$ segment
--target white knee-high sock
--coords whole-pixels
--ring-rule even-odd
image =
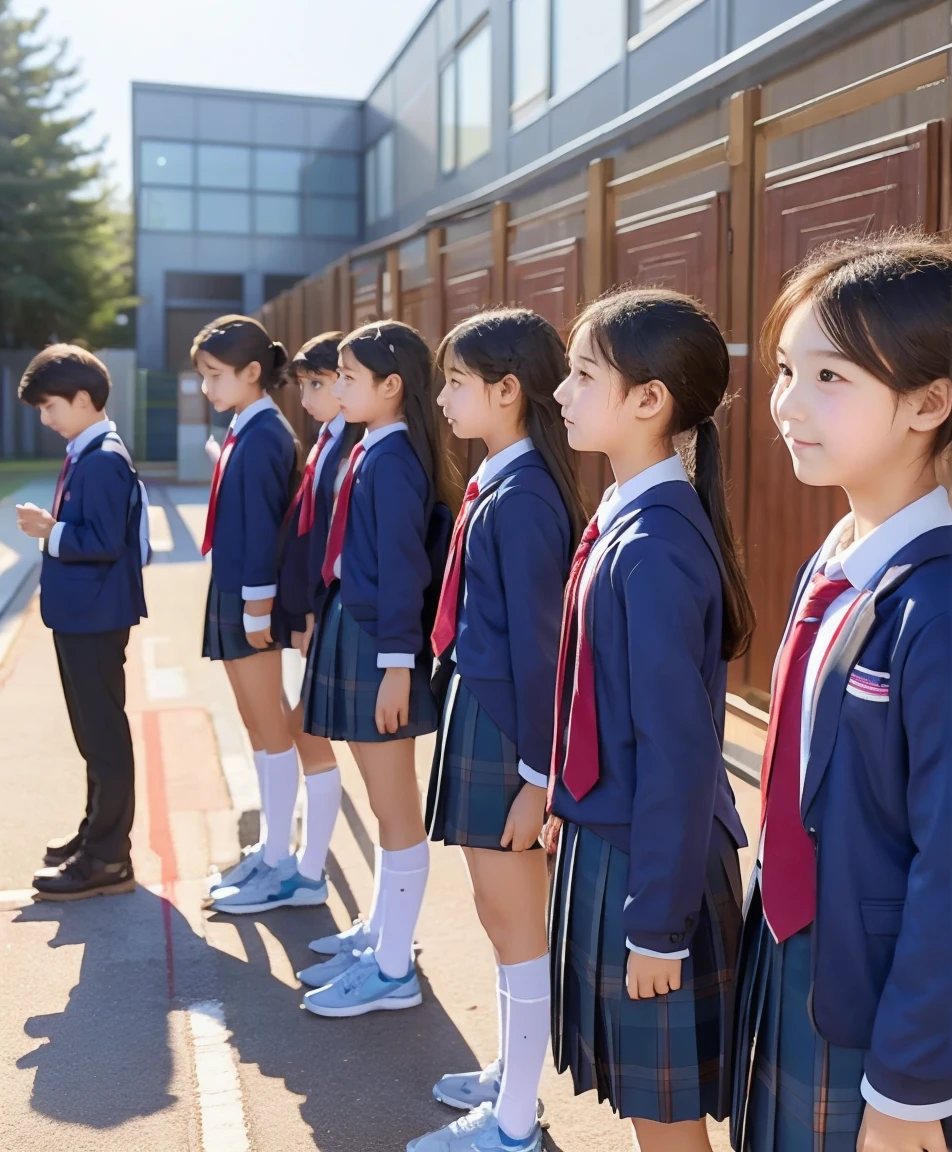
[[[264,843],[266,839],[268,823],[267,814],[268,801],[267,792],[267,753],[262,750],[253,752],[253,758],[259,785],[260,804],[259,829],[259,842]]]
[[[316,881],[321,880],[332,834],[341,803],[342,789],[340,770],[335,767],[329,771],[305,776],[305,785],[307,797],[305,846],[300,855],[298,867],[300,873],[307,878]]]
[[[384,903],[380,938],[375,950],[377,961],[384,975],[394,978],[405,976],[412,962],[413,937],[423,900],[429,869],[429,842],[425,840],[407,849],[382,852],[381,898]]]
[[[374,882],[372,900],[367,921],[368,933],[372,947],[376,947],[379,940],[383,917],[382,880],[383,869],[382,865],[383,851],[378,845],[374,847]]]
[[[508,991],[506,977],[506,969],[497,959],[497,1018],[499,1043],[498,1063],[503,1070],[508,1038]]]
[[[290,836],[298,787],[298,760],[296,748],[292,746],[288,751],[267,756],[268,833],[264,853],[264,862],[272,867],[289,855]]]
[[[529,1134],[536,1122],[538,1089],[550,1032],[550,982],[548,954],[520,964],[503,966],[508,992],[508,1030],[502,1082],[496,1110],[499,1126],[506,1135],[514,1139],[521,1139]]]

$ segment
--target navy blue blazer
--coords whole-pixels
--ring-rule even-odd
[[[878,1093],[901,1104],[922,1105],[952,1101],[952,527],[926,532],[896,554],[871,595],[855,609],[828,656],[820,676],[801,807],[802,819],[817,848],[818,902],[812,933],[813,967],[812,1015],[819,1034],[833,1044],[868,1050],[865,1072]]]
[[[64,525],[59,541],[58,558],[43,549],[40,591],[41,616],[46,626],[59,633],[86,634],[124,629],[136,625],[147,613],[143,584],[139,529],[142,506],[136,479],[123,454],[123,449],[114,433],[97,438],[80,455],[67,474],[57,520]]]
[[[625,934],[632,945],[665,954],[689,948],[704,897],[713,822],[718,819],[738,847],[747,844],[722,759],[727,667],[722,655],[723,564],[710,522],[692,485],[681,481],[657,484],[627,506],[606,530],[612,539],[595,572],[586,601],[586,625],[594,653],[600,781],[581,801],[574,800],[559,778],[552,809],[559,816],[590,829],[630,855],[629,900],[624,913]]]
[[[571,525],[561,494],[539,451],[533,450],[517,458],[490,482],[487,495],[475,503],[468,519],[463,574],[465,592],[457,626],[456,657],[459,674],[482,707],[516,747],[518,758],[543,776],[548,773],[553,731],[553,705],[564,585],[571,560]]]
[[[423,636],[422,616],[425,592],[433,577],[426,547],[427,527],[433,504],[429,481],[405,431],[398,429],[368,448],[356,473],[350,501],[341,562],[341,603],[376,641],[377,655],[421,655],[430,638]]]
[[[219,491],[212,551],[212,576],[219,590],[251,599],[258,597],[243,596],[242,588],[273,587],[277,584],[279,549],[284,519],[291,500],[296,462],[296,445],[293,430],[277,408],[267,408],[252,417],[236,438],[225,467]]]
[[[304,631],[306,614],[320,615],[326,591],[321,575],[335,494],[335,482],[341,458],[342,446],[345,438],[343,433],[333,441],[327,450],[315,494],[315,519],[311,532],[302,537],[298,537],[301,503],[297,505],[289,519],[282,537],[278,576],[278,601],[295,631]]]

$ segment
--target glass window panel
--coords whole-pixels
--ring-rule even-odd
[[[200,192],[198,196],[198,231],[237,234],[248,234],[251,230],[251,197],[247,194],[231,192]]]
[[[458,165],[463,167],[489,151],[491,136],[491,51],[490,28],[487,26],[461,48],[457,57],[459,105],[458,142]]]
[[[365,185],[364,190],[365,212],[365,220],[368,225],[373,224],[376,220],[377,197],[376,188],[376,146],[367,150],[365,154]]]
[[[360,190],[359,183],[359,156],[345,153],[328,153],[317,155],[303,170],[303,182],[306,191],[312,194],[358,195]]]
[[[301,190],[302,180],[302,170],[307,159],[306,155],[296,150],[274,149],[262,149],[255,151],[255,188],[264,191],[297,192]]]
[[[440,142],[439,146],[441,171],[447,173],[453,171],[457,165],[456,152],[456,66],[455,61],[444,68],[440,76]]]
[[[140,192],[140,228],[151,230],[191,231],[193,227],[193,193],[189,190],[179,190],[156,188],[143,188]]]
[[[352,238],[358,234],[358,204],[356,200],[321,197],[314,197],[307,199],[305,209],[306,230],[309,235]]]
[[[140,179],[143,184],[153,184],[187,186],[193,184],[193,145],[184,143],[153,141],[142,141],[140,153]]]
[[[298,235],[301,230],[301,203],[299,197],[290,195],[265,195],[255,196],[255,230],[257,234],[272,235]]]
[[[685,0],[640,0],[641,12],[640,30],[644,30],[665,19],[684,6]]]
[[[391,216],[394,211],[394,173],[395,161],[394,134],[392,130],[379,140],[376,147],[377,155],[377,176],[376,180],[377,198],[377,218],[381,219]]]
[[[207,187],[236,188],[244,189],[250,186],[250,150],[243,147],[216,145],[198,145],[198,182],[200,186]]]
[[[521,107],[535,97],[546,94],[548,86],[548,59],[549,47],[548,24],[549,0],[512,0],[512,83],[511,102],[514,107]]]
[[[624,30],[625,0],[553,0],[553,96],[564,96],[578,90],[621,59],[625,41]]]

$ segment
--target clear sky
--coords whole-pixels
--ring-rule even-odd
[[[13,0],[15,15],[29,15],[46,6],[45,35],[69,41],[69,59],[80,63],[85,88],[75,101],[77,110],[94,112],[82,136],[91,143],[108,138],[106,157],[112,166],[112,182],[126,195],[131,188],[131,84],[134,80],[359,98],[366,96],[432,0],[44,0]]]

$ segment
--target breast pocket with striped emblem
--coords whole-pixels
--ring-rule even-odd
[[[869,669],[857,664],[851,672],[847,687],[847,692],[856,697],[865,700],[880,703],[888,703],[889,695],[890,673]]]

